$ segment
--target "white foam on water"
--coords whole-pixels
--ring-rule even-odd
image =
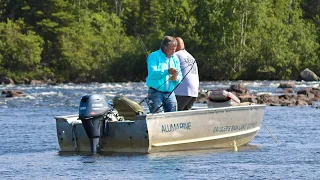
[[[59,92],[49,91],[51,92],[43,92],[37,94],[39,95],[49,96],[52,95],[58,95]]]
[[[273,95],[273,93],[271,92],[260,92],[256,93],[256,95]]]
[[[31,95],[26,95],[25,98],[30,99],[36,99],[36,97]]]

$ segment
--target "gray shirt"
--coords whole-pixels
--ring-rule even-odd
[[[185,77],[181,83],[176,89],[175,92],[174,90],[175,95],[182,96],[186,96],[197,97],[198,95],[199,84],[199,80],[197,64],[193,56],[185,50],[180,50],[175,53],[178,57],[180,61],[180,66],[182,74],[182,77]]]

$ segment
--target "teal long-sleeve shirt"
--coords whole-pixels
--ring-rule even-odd
[[[178,58],[175,54],[169,58],[168,59],[164,53],[163,53],[161,49],[155,51],[148,56],[147,61],[148,75],[146,79],[146,83],[148,87],[151,87],[160,91],[165,92],[170,92],[179,84],[182,79],[182,75],[180,67],[180,63]],[[178,71],[178,75],[176,81],[168,80],[171,76],[168,72],[169,67],[170,68],[174,68]]]

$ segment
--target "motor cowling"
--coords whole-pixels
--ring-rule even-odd
[[[82,122],[82,124],[90,141],[91,151],[92,153],[96,153],[97,149],[99,145],[100,137],[103,131],[104,125],[104,120],[107,113],[109,109],[108,106],[107,100],[105,96],[101,94],[90,94],[92,95],[87,95],[82,97],[80,102],[79,111],[79,118]]]
[[[107,100],[105,96],[101,94],[92,94],[90,95],[82,96],[79,109],[79,119],[83,120],[84,119],[89,119],[93,118],[106,114],[107,111],[109,110]]]

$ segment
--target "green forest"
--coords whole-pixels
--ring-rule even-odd
[[[0,0],[0,76],[5,76],[11,78],[19,84],[31,79],[49,79],[59,82],[111,82],[144,81],[147,75],[146,60],[149,53],[158,49],[161,41],[165,35],[178,36],[184,39],[187,51],[191,53],[197,61],[201,81],[229,80],[285,80],[296,79],[299,73],[307,67],[318,75],[320,71],[320,0],[314,0],[41,0]]]

